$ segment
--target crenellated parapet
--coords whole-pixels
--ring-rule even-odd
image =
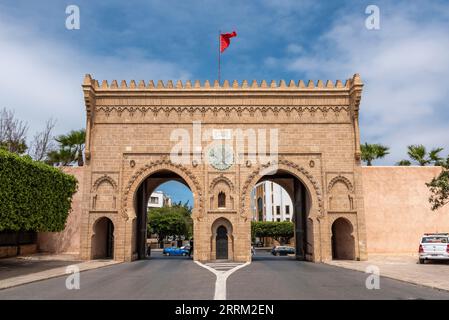
[[[98,81],[87,74],[84,81],[84,85],[90,85],[96,91],[113,90],[134,90],[138,91],[145,90],[150,90],[154,91],[163,90],[195,90],[199,91],[204,90],[271,90],[308,90],[312,89],[317,90],[350,90],[352,87],[362,83],[358,74],[356,74],[351,78],[344,81],[340,80],[333,81],[329,80],[325,81],[319,80],[315,82],[311,80],[306,82],[302,80],[296,81],[290,80],[288,83],[284,80],[277,81],[273,80],[269,81],[264,80],[260,81],[254,80],[250,81],[244,80],[240,82],[236,80],[231,81],[225,80],[220,83],[216,80],[212,82],[208,80],[201,82],[198,80],[193,81],[189,80],[185,81],[179,80],[175,81],[169,80],[165,81],[161,80],[155,81],[151,80],[147,82],[143,80],[138,81],[132,80],[129,83],[125,80],[118,81],[113,79],[110,84],[107,80]]]

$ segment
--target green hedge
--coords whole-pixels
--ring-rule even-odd
[[[261,221],[253,221],[251,227],[252,237],[272,237],[278,239],[281,237],[286,238],[290,238],[294,236],[294,223],[285,221],[283,222]]]
[[[64,229],[67,217],[71,207],[72,196],[77,191],[77,181],[74,176],[63,173],[60,169],[49,166],[43,163],[34,161],[29,157],[22,157],[0,149],[0,231],[60,231]]]

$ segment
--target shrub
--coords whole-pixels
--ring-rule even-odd
[[[43,163],[34,161],[28,156],[22,157],[0,149],[0,231],[53,231],[63,231],[71,206],[72,197],[78,187],[76,177],[63,173],[60,169],[54,168]]]

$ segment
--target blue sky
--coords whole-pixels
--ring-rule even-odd
[[[449,81],[449,1],[318,1],[314,0],[240,1],[149,1],[60,1],[0,1],[0,106],[15,110],[16,115],[30,124],[29,137],[41,129],[46,119],[52,117],[57,119],[56,134],[83,127],[85,122],[84,107],[80,85],[85,73],[90,73],[97,79],[150,79],[215,80],[217,72],[217,42],[218,30],[229,31],[236,30],[238,34],[222,58],[222,79],[309,80],[346,79],[359,72],[365,84],[361,105],[361,142],[382,143],[391,147],[391,154],[375,164],[391,165],[406,156],[406,145],[421,143],[429,147],[443,146],[445,157],[449,151]],[[66,30],[65,25],[65,7],[72,4],[80,6],[81,30]],[[370,3],[380,7],[380,30],[366,30],[365,25],[365,9]]]
[[[193,201],[192,193],[188,187],[181,183],[176,181],[169,181],[162,184],[155,189],[158,191],[162,191],[168,195],[169,195],[172,200],[172,203],[179,203],[177,202],[181,201],[182,205],[188,201],[188,205],[193,207],[194,204]]]

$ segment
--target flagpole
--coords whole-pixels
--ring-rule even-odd
[[[218,81],[220,87],[221,83],[220,85],[221,70],[221,47],[220,42],[221,30],[219,30],[218,45]]]

